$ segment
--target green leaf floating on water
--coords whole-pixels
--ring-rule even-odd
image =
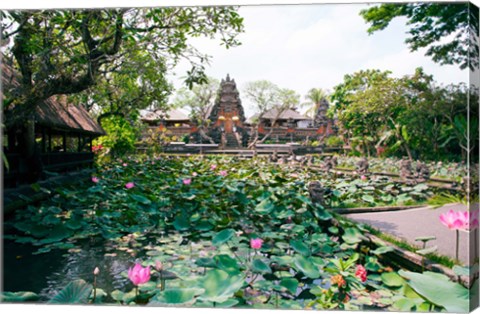
[[[209,270],[205,276],[198,279],[197,286],[199,288],[205,289],[205,293],[198,297],[200,300],[213,302],[220,303],[227,301],[230,297],[242,287],[245,281],[242,275],[232,275],[222,270],[216,269],[212,269],[214,270]]]
[[[359,230],[355,228],[346,228],[345,231],[344,235],[342,235],[342,239],[348,244],[356,244],[360,242],[366,238],[361,234]]]
[[[397,310],[404,312],[408,312],[412,310],[412,308],[416,306],[416,303],[411,299],[407,298],[403,298],[398,300],[393,303],[393,307]]]
[[[212,245],[217,246],[218,246],[230,240],[235,234],[235,230],[231,229],[224,229],[216,234],[213,238],[212,241]]]
[[[4,292],[0,294],[0,302],[20,302],[35,301],[39,299],[39,297],[36,293],[32,292],[25,291],[21,291],[19,292]]]
[[[469,312],[470,297],[469,290],[457,283],[450,281],[448,277],[441,274],[430,272],[418,273],[400,270],[399,275],[406,279],[408,284],[420,295],[432,303],[445,308],[449,312],[457,312],[465,313]]]
[[[270,201],[271,200],[267,198],[262,201],[255,207],[255,211],[261,214],[269,214],[273,209],[274,208],[274,204]]]
[[[302,241],[296,240],[291,240],[290,242],[290,246],[298,253],[304,256],[309,256],[310,254],[310,250],[307,245],[305,245]]]
[[[92,285],[85,282],[85,281],[81,279],[77,280],[71,282],[47,303],[58,304],[77,304],[86,303],[92,291],[93,287]]]
[[[188,219],[186,217],[182,216],[177,216],[174,221],[173,224],[174,228],[179,231],[183,231],[189,229],[190,227],[190,223]]]
[[[298,285],[299,283],[297,279],[293,278],[282,278],[280,282],[280,285],[286,288],[291,294],[295,295],[297,291]]]
[[[301,272],[306,276],[312,279],[316,279],[320,277],[320,273],[317,266],[313,264],[310,260],[300,255],[296,255],[294,258],[293,262],[296,269]]]
[[[131,194],[130,197],[134,200],[142,204],[147,205],[151,204],[151,201],[149,199],[142,195],[136,194]]]
[[[196,301],[195,297],[201,295],[205,291],[204,289],[186,288],[182,289],[170,289],[162,291],[153,297],[148,304],[150,306],[187,306],[192,305]]]
[[[386,272],[381,274],[381,279],[384,284],[389,287],[400,287],[405,284],[405,280],[396,273],[394,272]]]
[[[376,255],[379,255],[394,251],[394,248],[390,246],[381,246],[376,249],[370,252]]]
[[[266,263],[259,259],[254,259],[252,263],[252,271],[255,273],[271,273],[272,271],[271,269]]]

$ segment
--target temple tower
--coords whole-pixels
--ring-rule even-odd
[[[235,81],[227,74],[226,80],[222,79],[221,82],[217,97],[210,113],[209,119],[213,124],[213,126],[222,128],[226,134],[234,133],[237,128],[242,128],[245,121],[244,109],[243,109]]]

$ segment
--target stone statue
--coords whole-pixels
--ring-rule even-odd
[[[409,180],[413,178],[412,173],[412,167],[411,162],[408,158],[404,157],[403,158],[400,162],[400,177],[404,180],[408,182]]]
[[[278,157],[276,149],[271,155],[270,154],[269,161],[272,163],[277,163],[278,161]]]
[[[331,156],[333,157],[327,157],[325,158],[323,163],[321,167],[322,167],[323,170],[328,172],[337,166],[337,157],[335,156]]]
[[[317,203],[323,206],[327,205],[326,204],[325,200],[325,196],[329,194],[330,192],[329,188],[324,188],[319,181],[313,181],[309,183],[308,188],[310,198],[313,203]]]
[[[364,174],[368,173],[369,163],[368,164],[368,159],[364,157],[364,158],[361,159],[356,163],[357,171],[358,174]]]
[[[425,163],[418,161],[416,167],[416,174],[417,182],[423,182],[427,181],[430,177],[430,173],[429,169]]]

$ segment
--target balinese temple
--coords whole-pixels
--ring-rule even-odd
[[[324,99],[317,111],[314,119],[305,116],[293,109],[286,110],[279,115],[273,109],[263,115],[262,121],[258,121],[253,117],[246,119],[239,92],[234,79],[227,74],[226,78],[221,80],[220,86],[214,103],[207,112],[206,116],[210,124],[204,132],[204,136],[199,136],[199,131],[193,122],[189,121],[187,116],[176,109],[165,114],[158,112],[147,112],[142,114],[142,120],[149,125],[149,129],[166,130],[168,134],[174,135],[178,138],[189,138],[190,143],[216,143],[222,148],[232,148],[247,147],[251,136],[252,125],[259,123],[258,132],[267,135],[272,127],[271,140],[278,142],[291,141],[301,141],[324,137],[335,133],[334,121],[326,117],[326,112],[328,108],[328,102]],[[275,119],[275,125],[271,126]]]
[[[246,119],[240,97],[234,80],[227,74],[226,80],[222,79],[216,100],[210,111],[208,119],[211,121],[213,129],[219,129],[224,135],[223,139],[225,143],[222,143],[227,147],[235,147],[244,146],[244,138],[247,134],[244,125]]]

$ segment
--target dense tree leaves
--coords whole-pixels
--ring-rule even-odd
[[[337,115],[340,128],[352,147],[364,155],[372,155],[378,147],[386,148],[385,154],[397,154],[406,155],[411,159],[421,158],[436,159],[443,157],[459,159],[464,158],[469,148],[475,147],[475,143],[469,141],[465,136],[467,127],[460,122],[467,115],[468,89],[464,84],[457,85],[441,86],[436,85],[432,77],[426,73],[419,67],[413,75],[409,75],[399,78],[392,78],[389,71],[370,70],[360,71],[350,75],[345,75],[344,82],[336,86],[331,97],[334,102],[333,112]]]
[[[410,36],[405,40],[413,52],[421,48],[428,48],[426,55],[432,57],[433,61],[442,64],[458,64],[462,69],[469,67],[473,69],[478,67],[478,58],[479,54],[478,39],[479,26],[478,21],[478,9],[471,3],[466,2],[462,3],[411,3],[401,4],[385,3],[360,12],[366,22],[372,24],[368,30],[370,34],[386,28],[395,17],[404,17],[408,19],[407,23],[410,27],[408,32]]]
[[[192,68],[187,74],[186,82],[190,87],[196,82],[204,82],[206,77],[203,71],[203,63],[208,61],[208,57],[202,54],[189,44],[189,38],[202,36],[211,37],[219,35],[223,44],[228,48],[238,45],[236,35],[243,30],[243,20],[232,7],[162,7],[135,9],[130,8],[90,10],[2,11],[2,37],[11,40],[13,44],[7,47],[6,54],[8,58],[14,57],[16,66],[22,74],[21,89],[21,97],[9,99],[5,102],[15,107],[17,118],[22,113],[28,113],[40,101],[57,94],[73,94],[81,92],[97,84],[100,77],[104,76],[106,83],[114,81],[118,83],[121,78],[108,76],[123,68],[125,60],[148,58],[143,70],[155,60],[173,65],[181,59],[186,58],[191,62]],[[127,62],[131,68],[135,64]],[[145,54],[139,56],[139,51]],[[135,83],[131,80],[127,84]]]

